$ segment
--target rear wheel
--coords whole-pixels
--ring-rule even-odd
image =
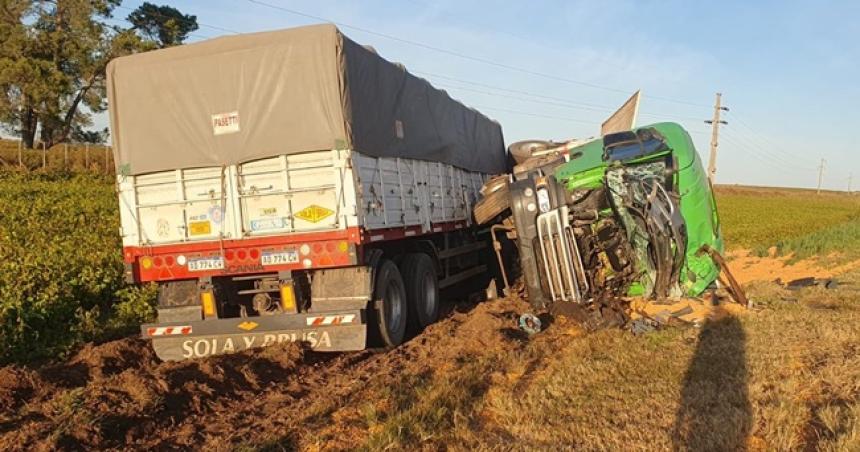
[[[405,336],[407,321],[407,299],[403,280],[397,266],[390,260],[385,259],[377,270],[374,288],[374,311],[379,335],[385,346],[394,347],[402,343]]]
[[[439,313],[439,291],[437,275],[432,260],[428,255],[420,253],[406,255],[400,265],[401,272],[406,286],[406,297],[408,304],[410,330],[419,331],[437,321]]]

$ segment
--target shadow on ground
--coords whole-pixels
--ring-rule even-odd
[[[746,337],[739,320],[731,315],[720,319],[706,323],[699,336],[697,348],[684,379],[680,404],[676,417],[674,429],[674,450],[717,451],[729,450],[733,451],[746,450],[746,439],[751,428],[751,407],[748,397],[745,346]]]

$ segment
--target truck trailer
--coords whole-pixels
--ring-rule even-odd
[[[506,171],[506,154],[500,125],[369,49],[349,40],[334,25],[318,25],[285,30],[232,36],[119,58],[108,65],[108,93],[126,275],[129,282],[158,284],[157,322],[140,327],[162,360],[197,358],[283,342],[302,342],[319,351],[361,350],[370,345],[397,346],[408,334],[435,322],[439,313],[439,291],[474,278],[486,278],[490,263],[483,256],[488,248],[472,219],[472,210],[488,177]]]

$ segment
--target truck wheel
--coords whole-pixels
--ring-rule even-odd
[[[394,347],[402,343],[405,336],[407,321],[407,300],[403,280],[397,266],[390,260],[385,259],[379,266],[375,280],[374,299],[375,314],[378,331],[384,344],[389,347]]]
[[[409,314],[408,318],[410,329],[416,332],[437,321],[439,313],[439,293],[438,280],[432,259],[427,255],[422,253],[406,254],[400,266],[406,288],[406,297],[409,309]]]

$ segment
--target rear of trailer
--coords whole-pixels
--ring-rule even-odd
[[[488,273],[481,254],[485,247],[472,224],[471,210],[487,177],[504,172],[506,159],[500,125],[344,36],[332,24],[233,36],[116,59],[108,66],[108,92],[121,217],[124,259],[129,280],[139,283],[156,282],[159,287],[157,323],[141,326],[160,358],[174,360],[224,353],[281,342],[303,342],[317,350],[359,350],[375,342],[394,347],[404,340],[408,324],[415,331],[438,317],[439,290]]]

